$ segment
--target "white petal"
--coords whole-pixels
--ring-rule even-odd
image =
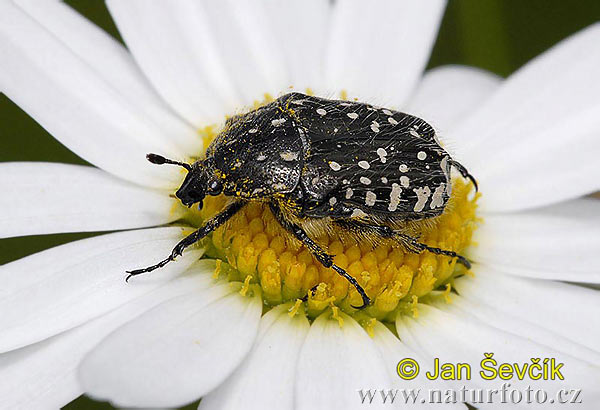
[[[395,403],[401,402],[404,407],[409,407],[431,409],[431,408],[458,409],[465,410],[464,404],[452,404],[448,403],[442,404],[424,404],[417,400],[413,403],[410,398],[404,402],[404,394],[410,394],[410,388],[414,391],[419,391],[423,394],[434,389],[443,391],[451,387],[442,380],[431,381],[425,377],[425,372],[419,372],[418,376],[411,380],[402,379],[397,372],[396,367],[400,361],[407,359],[414,359],[420,367],[424,363],[430,362],[430,358],[423,356],[405,345],[384,325],[380,322],[376,322],[374,329],[374,335],[373,339],[384,361],[389,364],[387,367],[394,385],[395,393]],[[376,393],[375,400],[382,400]]]
[[[530,62],[505,81],[496,93],[472,115],[470,119],[452,131],[451,137],[466,142],[458,147],[458,157],[481,182],[481,187],[489,209],[500,210],[516,210],[550,203],[587,193],[593,186],[585,164],[590,152],[598,152],[597,140],[590,136],[600,130],[597,97],[600,93],[599,72],[597,68],[600,64],[600,51],[597,46],[600,39],[600,24],[596,24],[576,34]]]
[[[108,5],[120,31],[137,61],[162,96],[183,116],[198,127],[223,120],[225,115],[235,113],[244,104],[250,104],[255,100],[261,100],[266,92],[277,95],[290,85],[285,68],[285,59],[262,4],[252,1],[211,1],[199,2],[184,0],[172,3],[150,2],[139,0],[129,2],[109,1]]]
[[[15,163],[0,163],[0,210],[0,238],[26,235],[65,232],[77,232],[128,229],[165,224],[181,217],[181,208],[176,206],[176,201],[163,192],[137,186],[114,177],[96,168],[72,165],[47,163]]]
[[[531,380],[527,377],[521,381],[514,377],[509,381],[513,388],[525,389],[528,385],[534,389],[539,388],[554,392],[560,388],[579,388],[586,392],[585,402],[592,403],[597,402],[599,393],[597,386],[600,381],[600,368],[581,361],[571,356],[530,340],[525,336],[515,335],[490,326],[486,322],[493,321],[495,317],[489,317],[483,322],[461,312],[447,312],[428,305],[419,305],[419,317],[415,319],[402,315],[398,317],[397,328],[401,339],[410,347],[417,345],[426,351],[433,357],[438,357],[440,362],[467,363],[472,367],[472,381],[458,380],[450,383],[458,386],[466,384],[472,388],[498,388],[490,383],[499,383],[499,380],[487,381],[479,377],[480,363],[484,358],[484,353],[493,353],[498,365],[502,363],[530,363],[531,358],[540,358],[540,364],[547,358],[555,358],[558,363],[565,363],[561,370],[565,380]],[[428,370],[434,368],[431,363]]]
[[[275,97],[290,86],[290,78],[285,66],[285,57],[281,47],[283,43],[278,43],[275,38],[284,34],[275,32],[262,3],[252,0],[212,0],[204,2],[205,15],[208,20],[210,28],[219,42],[219,50],[225,64],[226,71],[234,82],[246,105],[262,99],[265,93],[270,93]]]
[[[20,409],[32,408],[41,409],[60,408],[80,396],[83,392],[77,380],[75,371],[76,363],[80,358],[78,348],[84,345],[79,343],[86,341],[76,337],[86,332],[77,332],[73,338],[69,332],[46,341],[11,352],[0,354],[0,392],[3,408]]]
[[[600,150],[600,141],[597,137],[600,132],[600,103],[593,107],[547,126],[516,144],[505,146],[503,150],[499,147],[493,154],[495,158],[473,171],[478,180],[482,194],[481,211],[498,211],[503,212],[528,209],[551,204],[568,199],[576,198],[597,191],[600,187],[600,182],[597,177],[597,155]]]
[[[0,312],[0,326],[3,330],[0,336],[0,351],[12,350],[44,339],[86,322],[154,289],[185,270],[198,258],[200,251],[191,249],[176,261],[155,272],[131,280],[129,284],[125,283],[126,270],[147,266],[157,262],[168,255],[176,242],[182,238],[183,229],[175,227],[168,227],[115,233],[73,242],[35,254],[0,267]]]
[[[199,409],[228,409],[235,410],[247,407],[250,402],[253,408],[260,409],[293,409],[294,401],[294,391],[297,363],[301,347],[310,327],[308,320],[302,315],[297,315],[291,319],[288,314],[289,305],[281,305],[269,311],[262,319],[256,341],[249,355],[231,377],[213,392],[202,399]]]
[[[600,201],[592,199],[579,199],[532,211],[519,213],[491,215],[484,216],[483,223],[475,232],[474,241],[480,245],[472,247],[472,258],[476,261],[508,273],[526,276],[578,282],[600,283],[600,268],[598,264],[598,256],[600,252]]]
[[[326,55],[326,84],[334,92],[347,89],[350,97],[356,97],[360,100],[372,102],[385,106],[399,107],[403,104],[416,85],[428,60],[430,53],[446,3],[444,0],[436,0],[424,2],[419,0],[408,0],[404,1],[388,0],[367,3],[361,0],[342,0],[335,2],[332,18],[330,39]]]
[[[437,132],[443,135],[456,124],[462,121],[487,98],[494,92],[503,80],[496,75],[473,67],[449,65],[435,68],[425,73],[414,94],[407,103],[406,111],[423,118],[433,126]]]
[[[14,0],[20,7],[48,30],[70,49],[77,56],[90,66],[100,76],[134,106],[138,107],[146,113],[145,120],[160,128],[163,132],[162,136],[169,142],[178,145],[187,152],[195,154],[200,145],[195,130],[173,113],[148,82],[128,51],[122,45],[103,30],[93,24],[62,2],[58,1]]]
[[[138,64],[163,98],[181,115],[197,127],[205,126],[216,121],[222,121],[224,116],[239,100],[231,80],[225,75],[226,71],[218,50],[219,40],[211,33],[201,3],[184,0],[172,3],[135,1],[108,1],[107,5],[118,28]]]
[[[140,314],[163,301],[174,297],[182,293],[195,291],[208,285],[207,275],[195,275],[176,279],[162,287],[129,303],[124,306],[86,324],[44,341],[18,350],[0,355],[0,393],[3,408],[20,408],[41,409],[62,407],[83,393],[77,375],[77,369],[81,360],[101,339],[118,327]]]
[[[296,410],[319,409],[361,409],[365,408],[358,390],[367,390],[374,387],[385,388],[391,385],[391,380],[385,366],[395,366],[395,363],[384,363],[373,341],[358,323],[349,316],[342,314],[343,326],[339,325],[338,321],[331,318],[331,312],[324,312],[313,323],[301,351],[299,360],[296,387]],[[373,404],[369,404],[369,408],[387,408],[380,402],[373,400]]]
[[[176,298],[160,305],[122,327],[106,338],[82,363],[81,379],[86,391],[94,397],[106,399],[120,406],[160,406],[177,407],[193,401],[212,390],[231,374],[247,354],[251,347],[257,332],[263,303],[258,292],[252,297],[241,296],[231,284],[208,287],[204,291]]]
[[[479,267],[476,271],[475,277],[466,277],[456,280],[455,285],[461,295],[465,299],[490,306],[501,312],[518,317],[534,326],[538,326],[549,330],[587,348],[600,352],[600,292],[578,286],[545,280],[538,280],[514,277],[502,274],[491,268]]]
[[[472,317],[499,329],[518,336],[524,337],[541,345],[547,346],[557,351],[563,352],[580,360],[596,366],[600,366],[600,353],[591,349],[585,347],[578,343],[578,341],[569,340],[563,329],[561,333],[553,332],[535,323],[529,322],[525,315],[506,313],[501,309],[494,305],[490,306],[484,303],[472,301],[462,297],[453,298],[450,304],[443,301],[435,301],[434,306],[444,311]],[[515,289],[513,293],[522,293],[521,289]]]
[[[304,0],[300,2],[292,2],[281,0],[263,0],[269,23],[272,24],[273,36],[283,52],[290,79],[288,85],[302,92],[309,88],[318,92],[323,90],[323,59],[328,39],[331,6],[329,0]]]
[[[177,158],[188,155],[166,139],[159,128],[149,121],[145,112],[134,105],[83,60],[19,8],[8,2],[0,2],[0,52],[3,57],[0,72],[0,89],[62,143],[84,159],[122,178],[150,186],[171,187],[181,180],[180,170],[173,167],[158,167],[147,162],[144,155],[149,152],[156,152]]]

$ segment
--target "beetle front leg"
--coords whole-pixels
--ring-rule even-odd
[[[342,268],[333,263],[333,257],[330,255],[311,239],[305,231],[301,227],[285,218],[278,204],[272,202],[269,204],[271,210],[275,217],[282,227],[292,234],[306,246],[317,260],[325,267],[334,269],[339,275],[343,277],[352,284],[361,296],[364,304],[360,306],[351,306],[356,309],[363,309],[370,305],[371,301],[365,291],[355,278],[350,275]]]
[[[174,248],[168,257],[156,264],[145,268],[127,271],[128,275],[125,279],[127,283],[131,277],[145,273],[151,272],[155,270],[163,267],[177,257],[181,255],[186,248],[192,245],[205,237],[236,214],[247,202],[242,201],[236,201],[228,206],[227,208],[208,221],[205,225],[180,241]]]

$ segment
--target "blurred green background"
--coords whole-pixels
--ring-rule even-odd
[[[448,5],[429,64],[430,68],[445,64],[463,64],[476,66],[506,77],[526,62],[569,35],[595,22],[600,21],[600,0],[449,0]],[[82,160],[57,142],[43,129],[7,98],[0,94],[0,161],[47,161],[86,164]],[[36,236],[0,240],[0,264],[5,263],[59,244],[94,235],[88,233]],[[115,37],[121,39],[102,0],[68,0],[67,3]],[[82,397],[65,407],[67,409],[112,409],[109,405]],[[192,405],[185,408],[196,408]]]

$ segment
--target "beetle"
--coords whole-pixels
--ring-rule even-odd
[[[280,225],[307,248],[321,264],[334,270],[350,282],[362,297],[363,304],[353,308],[362,309],[370,304],[370,299],[357,280],[333,262],[333,257],[312,239],[324,233],[349,236],[376,244],[384,240],[394,240],[412,252],[419,253],[426,251],[451,257],[468,268],[471,262],[453,251],[428,246],[418,240],[420,222],[432,223],[443,213],[451,194],[451,167],[455,168],[477,188],[476,180],[440,146],[432,126],[416,116],[359,102],[326,99],[295,92],[284,95],[270,103],[249,112],[231,117],[207,149],[205,158],[190,164],[168,159],[156,154],[148,154],[146,159],[155,164],[175,164],[189,171],[175,196],[187,207],[197,204],[202,208],[205,196],[225,195],[229,200],[224,209],[201,227],[178,243],[167,258],[149,267],[130,271],[127,278],[161,268],[181,254],[188,247],[203,238],[232,217],[249,202],[258,201],[267,204]]]

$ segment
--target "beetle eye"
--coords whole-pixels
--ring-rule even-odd
[[[222,191],[222,186],[221,182],[217,180],[214,180],[209,184],[208,189],[208,193],[211,195],[217,195],[221,193]]]

